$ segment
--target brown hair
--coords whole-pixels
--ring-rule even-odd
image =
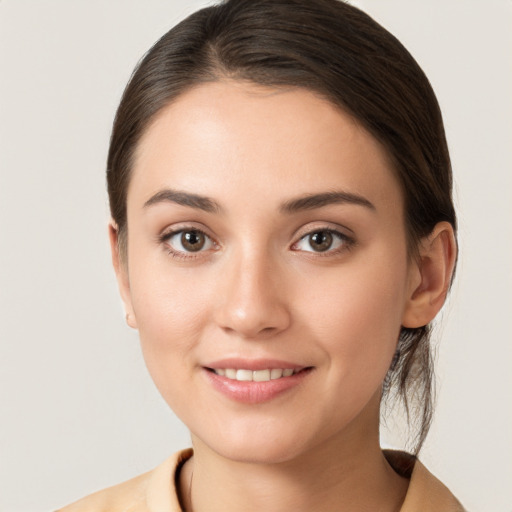
[[[398,40],[362,11],[339,0],[229,0],[197,11],[164,35],[141,60],[125,90],[115,118],[107,164],[107,180],[112,218],[117,225],[122,253],[126,253],[127,236],[126,199],[134,155],[139,140],[156,114],[185,91],[200,83],[216,81],[226,77],[274,87],[291,86],[306,88],[321,95],[354,117],[386,148],[403,191],[405,206],[405,219],[411,255],[421,238],[429,234],[439,221],[448,221],[456,229],[456,219],[451,195],[452,183],[451,166],[440,109],[428,79],[414,59]],[[430,329],[428,325],[417,329],[402,328],[398,344],[399,356],[388,372],[384,393],[394,389],[404,406],[410,422],[418,421],[414,452],[418,453],[428,432],[432,416],[432,365],[430,347]],[[412,403],[417,406],[416,414],[409,414]]]

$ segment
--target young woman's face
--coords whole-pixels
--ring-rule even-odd
[[[186,93],[161,112],[140,141],[128,193],[128,248],[126,269],[120,280],[132,324],[139,329],[143,352],[149,370],[163,397],[191,431],[194,440],[224,456],[238,460],[275,462],[289,460],[328,442],[361,439],[377,434],[380,388],[392,359],[417,272],[407,255],[402,194],[382,146],[351,118],[307,90],[291,89],[278,91],[244,83],[224,81],[200,86]]]

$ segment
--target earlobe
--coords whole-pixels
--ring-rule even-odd
[[[130,288],[127,265],[123,258],[126,257],[121,254],[119,240],[119,231],[115,222],[112,219],[109,223],[109,236],[111,251],[112,262],[116,275],[119,291],[124,305],[126,322],[132,329],[137,329],[137,324],[131,300]]]
[[[403,327],[412,328],[422,327],[434,319],[444,303],[450,286],[455,264],[457,252],[457,246],[452,225],[447,222],[440,222],[435,227],[431,234],[423,239],[420,245],[418,258],[414,270],[415,278],[411,280],[411,288],[402,321]]]

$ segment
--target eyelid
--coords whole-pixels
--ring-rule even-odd
[[[216,242],[216,237],[212,234],[210,229],[203,224],[199,222],[192,221],[178,222],[167,226],[159,231],[157,238],[159,240],[166,238],[178,232],[187,231],[196,231],[200,232],[204,234]]]
[[[169,226],[161,231],[157,238],[158,243],[164,245],[168,253],[174,257],[185,259],[193,259],[204,256],[205,254],[218,249],[219,245],[215,237],[210,234],[208,229],[193,224],[195,223],[180,223],[180,224]],[[213,247],[205,250],[198,250],[197,252],[189,251],[183,251],[173,248],[168,242],[169,239],[176,235],[188,231],[194,231],[200,233],[208,238]]]
[[[305,225],[298,229],[292,237],[297,241],[301,239],[305,236],[319,231],[327,231],[337,233],[343,237],[350,239],[354,239],[355,235],[354,231],[347,227],[342,225],[329,222],[320,222],[316,223],[312,222]]]
[[[345,226],[328,222],[322,223],[310,223],[298,229],[293,237],[295,241],[291,244],[290,248],[296,252],[311,253],[317,256],[322,257],[331,256],[350,249],[356,244],[356,240],[351,229]],[[187,259],[192,259],[204,256],[212,251],[217,251],[221,245],[205,226],[199,223],[191,222],[185,222],[165,227],[157,237],[157,241],[161,244],[165,245],[166,250],[175,257]],[[167,242],[169,238],[186,231],[195,231],[199,232],[209,239],[213,247],[195,252],[191,251],[183,251],[175,249]],[[327,250],[323,252],[319,251],[307,251],[293,248],[306,237],[313,234],[321,231],[325,231],[330,233],[342,240],[342,247]]]
[[[356,240],[351,229],[328,223],[324,223],[313,226],[310,224],[301,228],[295,235],[295,241],[291,244],[291,249],[300,252],[307,253],[309,257],[312,254],[318,257],[325,257],[332,256],[351,249],[356,244]],[[324,251],[307,251],[299,249],[293,249],[308,236],[322,231],[331,233],[342,241],[342,246]],[[348,230],[351,234],[346,234]]]

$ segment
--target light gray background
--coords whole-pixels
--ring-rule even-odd
[[[188,434],[159,396],[146,373],[135,333],[126,327],[110,263],[106,227],[108,213],[104,183],[104,165],[111,122],[123,88],[137,60],[161,34],[206,1],[151,0],[1,0],[0,13],[0,509],[7,512],[48,510],[152,468],[174,451],[188,445]],[[444,316],[438,366],[440,390],[436,419],[421,459],[474,511],[511,512],[512,506],[512,347],[510,331],[512,276],[511,152],[512,138],[512,4],[509,0],[459,1],[361,0],[357,3],[400,38],[429,75],[443,108],[456,179],[456,201],[459,213],[461,254],[456,284]],[[387,442],[397,442],[390,434],[383,433]]]

